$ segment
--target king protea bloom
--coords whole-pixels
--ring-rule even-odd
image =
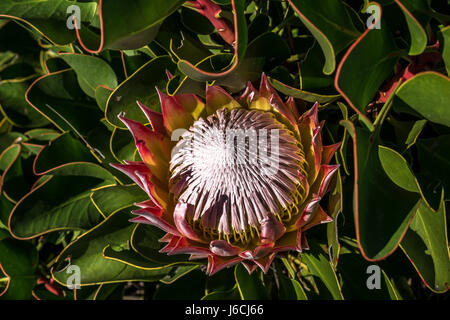
[[[157,112],[137,102],[147,118],[152,128],[118,115],[132,133],[142,161],[130,161],[112,165],[126,174],[148,194],[149,200],[136,204],[140,209],[133,211],[136,216],[131,222],[155,225],[167,233],[159,240],[168,244],[160,251],[169,254],[190,254],[190,259],[208,258],[207,274],[213,274],[225,267],[241,263],[251,272],[259,267],[266,272],[277,253],[292,250],[301,251],[308,248],[304,232],[317,224],[332,221],[319,203],[327,192],[339,165],[328,165],[340,144],[322,146],[321,131],[323,124],[318,122],[318,103],[300,117],[292,97],[284,103],[263,74],[259,91],[249,83],[244,93],[236,100],[223,89],[217,86],[206,86],[206,103],[193,94],[167,95],[158,90],[162,113]]]

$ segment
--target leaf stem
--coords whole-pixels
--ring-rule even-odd
[[[398,89],[402,82],[402,78],[401,80],[400,78],[392,93],[388,98],[374,122],[373,124],[376,130],[383,123],[387,115],[391,108],[393,99]]]

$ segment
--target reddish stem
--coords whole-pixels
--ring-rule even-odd
[[[224,40],[231,45],[234,45],[235,40],[235,36],[233,27],[231,23],[226,19],[220,17],[221,7],[210,0],[192,0],[187,2],[194,7],[197,11],[208,19],[213,25]]]
[[[432,70],[437,63],[442,59],[442,55],[439,51],[439,43],[437,40],[433,45],[428,48],[437,50],[425,52],[420,55],[410,57],[411,63],[403,69],[398,65],[396,67],[396,73],[394,77],[383,89],[379,91],[378,98],[376,103],[385,103],[393,92],[397,85],[400,80],[403,82],[411,78],[418,73],[429,70]]]
[[[55,279],[48,279],[43,276],[42,276],[38,278],[37,283],[38,284],[44,284],[44,285],[47,290],[55,295],[59,296],[63,296],[63,292],[61,288],[59,286],[54,280]]]

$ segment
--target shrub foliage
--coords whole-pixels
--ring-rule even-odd
[[[441,299],[449,288],[450,274],[446,208],[450,193],[450,7],[445,0],[322,0],[318,1],[302,0],[126,0],[47,0],[35,2],[2,0],[0,6],[0,295],[2,299],[117,299],[134,295],[148,299]],[[169,95],[193,93],[204,99],[206,84],[220,85],[237,98],[249,83],[258,84],[263,73],[283,99],[292,96],[301,113],[318,101],[320,120],[326,120],[322,132],[324,144],[342,143],[333,161],[341,166],[333,183],[338,195],[327,194],[327,211],[333,221],[309,230],[309,250],[278,255],[267,273],[258,270],[249,275],[241,264],[207,277],[203,260],[188,261],[185,256],[160,254],[162,232],[153,226],[129,223],[134,205],[149,198],[137,185],[109,164],[140,160],[132,137],[117,116],[121,113],[136,121],[147,122],[136,103],[137,99],[154,110],[161,111],[156,86]],[[80,288],[73,289],[79,279]]]

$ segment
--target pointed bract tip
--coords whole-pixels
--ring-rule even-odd
[[[141,102],[137,100],[136,99],[136,103],[141,109],[144,108],[149,108],[146,106]]]
[[[165,70],[168,80],[170,80],[174,77],[172,73],[168,70],[167,69]]]
[[[155,86],[155,89],[160,99],[160,101],[163,97],[168,96],[157,87],[159,86]]]
[[[125,117],[126,113],[123,111],[122,111],[117,114],[117,118],[121,120]]]
[[[240,101],[246,101],[247,103],[251,103],[255,97],[259,96],[259,93],[255,88],[251,82],[252,81],[248,81],[247,84],[247,85],[244,91],[238,99]]]
[[[307,117],[312,119],[314,123],[314,127],[315,125],[317,127],[319,124],[318,119],[318,115],[319,103],[317,102],[315,102],[313,106],[307,111],[304,113],[303,117]]]

